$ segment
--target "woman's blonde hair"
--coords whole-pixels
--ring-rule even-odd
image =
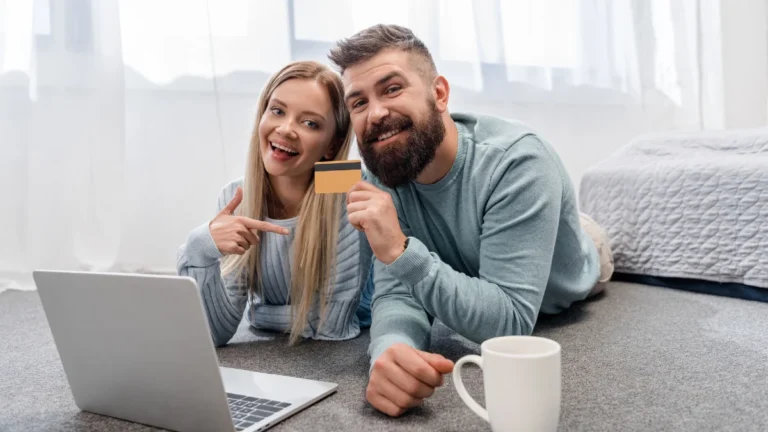
[[[294,344],[301,336],[308,322],[312,308],[318,301],[320,309],[320,323],[318,327],[322,327],[331,287],[335,279],[335,274],[339,220],[342,214],[343,194],[315,194],[312,179],[300,205],[297,230],[293,245],[294,255],[289,297],[292,319],[290,344]],[[335,131],[331,144],[336,152],[332,160],[345,160],[348,156],[352,134],[349,115],[344,103],[342,82],[339,75],[324,65],[311,61],[299,61],[288,64],[270,78],[264,87],[258,102],[258,109],[250,144],[243,188],[243,200],[236,214],[263,221],[268,214],[268,204],[271,198],[271,185],[263,162],[258,128],[272,93],[281,84],[292,79],[314,80],[326,89],[330,98],[335,120]],[[249,293],[261,296],[263,292],[260,266],[260,247],[252,247],[242,255],[229,255],[223,260],[222,274],[234,272],[239,277],[246,273]]]

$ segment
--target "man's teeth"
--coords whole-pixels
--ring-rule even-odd
[[[391,131],[385,134],[383,134],[378,137],[378,141],[382,141],[387,139],[401,132],[401,128],[397,130]]]
[[[281,145],[275,143],[271,143],[272,146],[276,148],[284,151],[291,154],[298,154],[298,152],[294,150]]]

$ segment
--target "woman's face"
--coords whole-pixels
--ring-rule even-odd
[[[328,158],[333,157],[332,140],[335,134],[336,124],[329,95],[324,87],[314,80],[298,79],[291,79],[279,85],[273,92],[258,127],[263,162],[266,170],[272,176],[309,177],[316,163],[324,156]]]

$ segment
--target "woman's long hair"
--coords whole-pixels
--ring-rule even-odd
[[[343,208],[343,194],[315,194],[312,179],[300,205],[297,230],[293,245],[294,255],[289,297],[292,315],[290,344],[294,344],[301,336],[308,322],[313,305],[319,301],[320,313],[320,328],[323,323],[331,286],[335,280],[335,275],[339,222]],[[238,208],[236,214],[260,220],[267,218],[271,191],[270,181],[263,162],[258,128],[270,98],[275,89],[287,80],[296,79],[314,80],[328,91],[335,117],[335,131],[331,144],[337,150],[332,160],[344,160],[348,158],[352,133],[350,126],[349,113],[344,104],[343,85],[338,74],[318,62],[302,61],[288,64],[273,76],[266,84],[259,99],[256,120],[251,139],[244,182],[242,203]],[[260,247],[251,247],[242,255],[229,255],[222,261],[222,271],[224,275],[234,272],[239,277],[246,273],[249,293],[261,296],[263,292],[260,264]]]

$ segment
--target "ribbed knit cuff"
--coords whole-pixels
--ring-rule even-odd
[[[369,374],[375,362],[388,348],[397,343],[403,343],[412,347],[416,348],[415,343],[408,337],[402,334],[392,333],[391,334],[387,334],[374,338],[371,342],[369,349],[370,361],[369,370]]]
[[[430,273],[432,265],[432,256],[426,246],[420,241],[413,237],[409,237],[408,247],[397,259],[385,267],[390,274],[408,287],[411,288],[424,279]]]
[[[188,261],[192,266],[199,267],[206,267],[212,265],[223,256],[216,246],[210,232],[208,221],[192,230],[187,238],[186,249],[186,253]]]

